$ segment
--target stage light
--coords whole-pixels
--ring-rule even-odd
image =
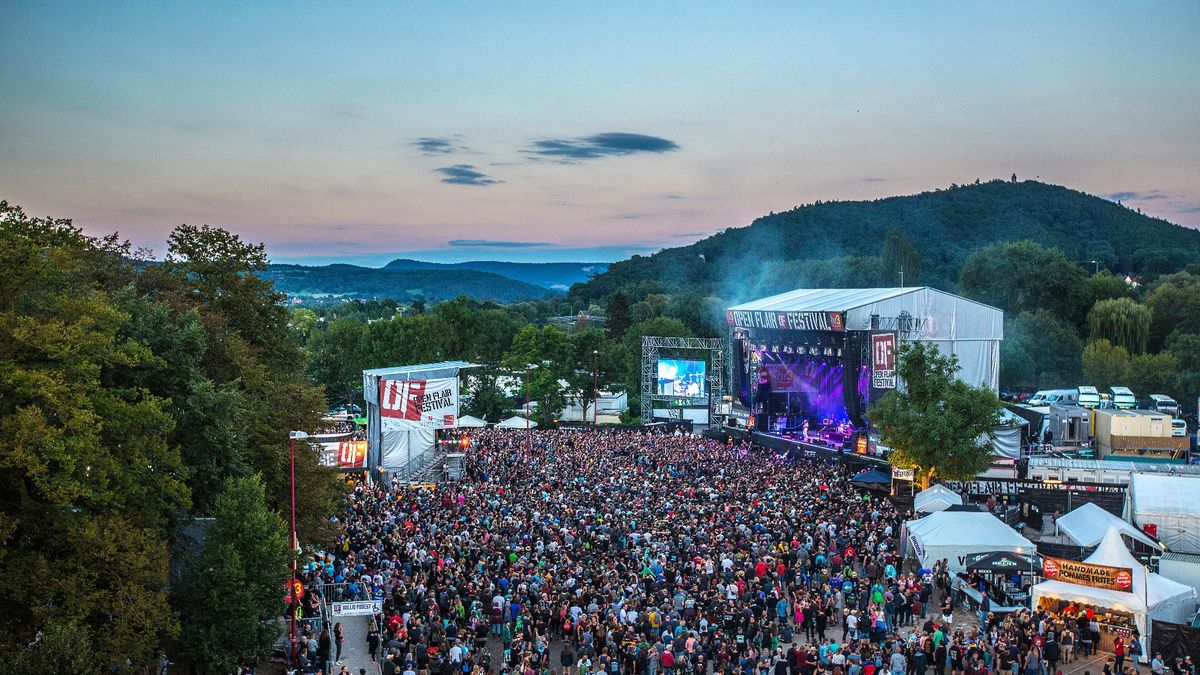
[[[836,354],[839,358],[843,356],[843,351],[840,347],[838,350],[837,348]]]

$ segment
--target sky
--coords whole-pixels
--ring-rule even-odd
[[[1200,1],[1149,2],[628,2],[147,2],[7,2],[0,4],[0,197],[35,215],[70,217],[89,234],[119,233],[161,255],[168,232],[180,223],[218,225],[265,246],[276,262],[380,264],[399,256],[433,260],[610,261],[691,241],[814,200],[875,198],[1018,174],[1104,196],[1183,225],[1200,227]]]

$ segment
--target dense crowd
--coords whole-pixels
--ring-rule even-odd
[[[1051,675],[1066,656],[1037,616],[1023,615],[969,627],[955,627],[946,571],[905,569],[896,548],[903,516],[888,500],[871,498],[850,484],[848,472],[834,464],[784,458],[691,436],[631,431],[534,431],[481,431],[472,437],[463,481],[428,489],[358,485],[354,489],[339,542],[307,563],[304,576],[309,585],[331,584],[340,599],[382,599],[381,627],[366,638],[373,659],[381,659],[383,675],[519,674],[524,675],[691,675],[715,672],[745,675],[860,675],[924,673],[974,675],[1003,670],[1019,675]],[[327,630],[300,651],[324,661],[338,646]]]

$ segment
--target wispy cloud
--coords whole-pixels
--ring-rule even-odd
[[[500,240],[474,239],[457,239],[446,242],[451,246],[460,247],[497,248],[515,249],[552,246],[552,244],[545,242],[508,241]]]
[[[668,236],[675,238],[685,238],[702,237],[710,235],[708,232],[684,232],[680,233],[673,233]]]
[[[524,152],[539,157],[549,158],[565,163],[569,163],[606,157],[645,153],[659,154],[677,150],[681,147],[673,141],[660,137],[638,134],[618,132],[605,132],[585,137],[565,139],[541,139],[533,141]]]
[[[1157,190],[1149,191],[1125,191],[1117,192],[1105,195],[1108,199],[1116,201],[1143,201],[1167,199],[1168,197]]]
[[[504,181],[488,177],[485,173],[477,170],[475,166],[466,164],[459,164],[451,166],[438,168],[433,171],[444,175],[440,182],[451,184],[462,185],[483,186],[501,183]]]
[[[468,147],[460,143],[453,137],[421,137],[411,142],[411,145],[416,148],[423,154],[429,156],[433,156],[446,155],[470,150]]]
[[[878,177],[863,177],[863,182],[871,183],[880,182],[886,182],[887,180],[886,178]]]

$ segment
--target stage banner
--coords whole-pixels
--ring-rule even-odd
[[[320,443],[321,453],[321,459],[320,463],[324,466],[336,467],[340,469],[366,469],[366,462],[367,442],[363,440],[348,440],[346,441]]]
[[[840,312],[794,312],[751,310],[726,310],[727,325],[737,328],[812,331],[835,331],[839,332],[844,330],[844,318]]]
[[[459,402],[458,381],[457,377],[426,380],[381,380],[379,402],[380,406],[381,428],[383,432],[456,428],[457,424]]]
[[[1044,578],[1117,591],[1132,592],[1132,570],[1128,568],[1100,565],[1043,555],[1042,571]]]
[[[896,367],[895,363],[896,333],[876,333],[871,336],[872,356],[872,389],[895,389],[897,385]]]

